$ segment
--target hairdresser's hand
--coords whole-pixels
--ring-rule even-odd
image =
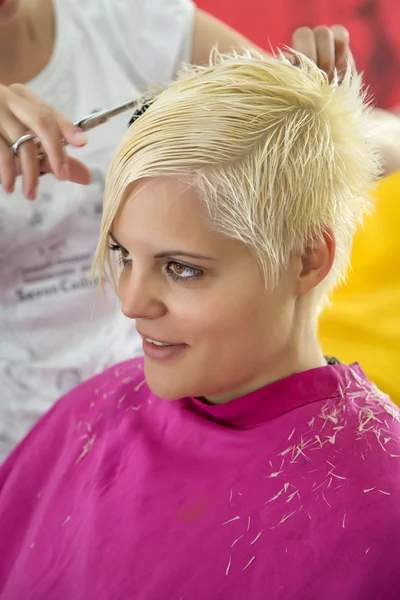
[[[335,68],[340,76],[345,71],[349,62],[354,70],[354,61],[350,49],[350,40],[348,30],[340,25],[336,25],[330,28],[325,26],[319,26],[313,29],[302,27],[295,31],[292,38],[292,48],[302,53],[315,62],[321,70],[325,71],[331,80]]]
[[[320,69],[324,70],[331,80],[335,68],[340,77],[345,71],[349,62],[354,72],[355,66],[349,44],[349,33],[343,26],[337,25],[331,28],[320,26],[313,29],[303,27],[296,30],[292,39],[292,48],[304,54],[316,62]],[[371,112],[371,118],[375,126],[375,134],[379,139],[381,146],[383,175],[387,175],[400,170],[400,116],[385,110],[373,108]]]
[[[69,157],[61,142],[64,138],[70,145],[78,147],[84,146],[87,142],[85,135],[60,113],[35,95],[27,88],[19,83],[8,87],[0,85],[0,182],[7,193],[13,193],[16,177],[22,173],[23,178],[23,192],[25,197],[32,200],[36,198],[39,177],[40,173],[53,173],[59,180],[67,180],[82,184],[88,184],[91,180],[90,170],[81,162],[73,158]],[[32,142],[25,142],[20,146],[17,159],[14,155],[10,147],[20,136],[33,131],[40,139],[47,157],[42,160],[37,159],[38,147]]]

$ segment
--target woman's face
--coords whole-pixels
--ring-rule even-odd
[[[208,222],[203,206],[194,189],[184,185],[178,179],[165,177],[146,180],[136,187],[116,219],[113,229],[112,249],[121,248],[124,265],[119,282],[119,295],[124,315],[135,319],[138,331],[144,339],[145,373],[149,387],[160,397],[171,400],[187,396],[206,397],[210,402],[220,403],[245,394],[265,384],[269,380],[285,375],[281,370],[290,353],[293,342],[296,275],[292,266],[285,273],[279,286],[272,292],[267,289],[256,260],[245,244],[213,232]]]

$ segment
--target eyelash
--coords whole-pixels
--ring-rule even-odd
[[[129,259],[124,254],[125,250],[124,250],[118,245],[114,243],[110,242],[109,245],[109,250],[112,252],[118,252],[118,261],[120,265],[125,266],[129,261]]]
[[[169,260],[164,263],[166,273],[172,280],[181,283],[186,283],[195,279],[199,279],[204,273],[200,270],[185,264],[177,261]],[[171,270],[171,265],[177,266],[189,271],[193,274],[185,277],[183,277],[178,275]]]
[[[200,278],[204,273],[200,270],[181,262],[172,260],[167,260],[169,261],[165,261],[164,266],[165,271],[170,278],[174,281],[181,283],[186,283],[189,281]],[[118,260],[123,267],[127,265],[131,260],[124,256],[124,250],[118,245],[111,242],[110,241],[109,246],[110,251],[119,253]],[[192,275],[185,277],[180,276],[175,273],[171,270],[171,265],[174,265],[176,267],[180,267],[193,273]]]

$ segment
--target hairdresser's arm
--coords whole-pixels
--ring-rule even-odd
[[[264,53],[265,51],[233,29],[216,18],[199,9],[196,9],[192,46],[192,64],[203,65],[209,63],[210,52],[216,45],[220,53],[226,53],[230,52],[234,49],[239,49],[242,47],[250,47]]]
[[[377,128],[377,135],[382,139],[382,144],[384,163],[384,174],[387,175],[395,171],[400,170],[400,114],[376,108],[372,111],[371,116]]]

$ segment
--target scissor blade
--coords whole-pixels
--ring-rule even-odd
[[[136,100],[130,100],[114,107],[110,109],[102,110],[92,114],[74,123],[74,125],[80,128],[84,131],[87,131],[102,124],[106,122],[111,118],[123,113],[133,108],[137,107],[140,101]]]

